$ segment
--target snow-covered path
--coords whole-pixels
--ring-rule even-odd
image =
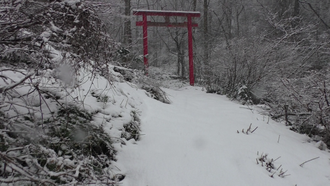
[[[172,103],[168,105],[149,98],[140,92],[140,96],[144,102],[142,112],[142,136],[140,141],[136,142],[131,141],[118,152],[118,160],[117,165],[126,176],[121,185],[126,186],[241,186],[286,186],[326,186],[330,185],[330,156],[329,152],[318,150],[313,143],[307,143],[307,137],[294,133],[281,124],[272,121],[268,121],[268,117],[260,115],[257,110],[250,110],[245,106],[230,101],[225,97],[211,94],[207,94],[197,87],[188,87],[181,90],[166,90]],[[257,164],[256,159],[263,153],[267,153],[269,158],[280,158],[274,162],[276,167],[282,165],[283,171],[287,170],[288,176],[281,179],[278,175],[281,169],[271,178],[265,168]],[[252,122],[252,129],[259,127],[254,133],[248,135],[241,133],[242,129],[246,130]],[[319,159],[306,163],[303,167],[299,166],[302,162],[319,156]]]

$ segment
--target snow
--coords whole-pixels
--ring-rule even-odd
[[[112,164],[113,171],[111,175],[122,174],[126,176],[119,185],[126,186],[202,186],[234,185],[255,186],[295,186],[330,186],[330,155],[329,150],[320,150],[321,143],[312,142],[307,136],[298,134],[291,131],[284,124],[273,121],[267,116],[262,114],[261,108],[256,106],[245,106],[234,102],[223,96],[212,94],[206,94],[203,88],[188,86],[180,81],[175,82],[162,79],[163,83],[169,88],[163,88],[172,104],[165,104],[149,97],[144,90],[138,89],[136,85],[126,82],[120,81],[119,74],[113,71],[113,77],[117,82],[109,82],[104,78],[87,71],[80,74],[74,81],[80,84],[80,88],[74,89],[69,86],[64,90],[59,90],[59,82],[50,76],[57,70],[48,70],[40,80],[40,87],[51,92],[63,95],[68,93],[67,102],[75,101],[83,103],[83,107],[91,112],[100,111],[93,117],[93,123],[104,128],[113,140],[117,142],[114,146],[118,152],[116,157],[117,161]],[[141,137],[139,141],[121,139],[123,125],[132,121],[132,112],[136,112],[140,115],[141,123]],[[9,86],[21,81],[29,73],[23,70],[16,72],[0,68],[0,75],[11,77],[6,82],[2,78],[0,82],[1,87]],[[21,100],[13,99],[22,114],[39,107],[31,94],[28,101],[29,105],[22,108],[17,105],[26,104]],[[273,162],[275,169],[269,172],[257,159],[268,153],[268,159],[278,159]],[[60,159],[53,152],[41,147],[41,148],[54,156],[54,161],[65,166],[75,163],[69,157]],[[30,89],[30,82],[26,80],[26,84],[17,87],[17,94],[22,94]],[[45,115],[56,108],[55,103],[47,102],[51,110],[43,108]],[[247,130],[251,124],[252,130],[258,127],[253,133],[246,134],[242,132]],[[279,176],[281,169],[286,172],[283,178]],[[56,69],[65,74],[65,70],[60,68]],[[80,170],[78,166],[75,174]],[[274,178],[270,177],[274,173]]]
[[[60,33],[58,32],[63,32],[63,30],[56,26],[55,25],[51,20],[50,22],[51,26],[50,28],[53,32]]]
[[[126,86],[124,90],[143,100],[143,104],[137,106],[141,112],[141,124],[142,136],[140,142],[130,141],[124,146],[116,146],[118,153],[117,157],[118,161],[115,164],[126,176],[121,185],[126,186],[214,186],[222,185],[267,186],[291,185],[306,186],[325,186],[330,185],[330,155],[328,151],[320,151],[307,136],[298,134],[291,131],[282,123],[278,123],[259,113],[260,107],[247,107],[231,101],[225,97],[213,94],[206,94],[200,87],[185,87],[178,90],[164,89],[168,94],[172,104],[164,104],[148,97],[141,91],[135,91],[131,88]],[[263,154],[268,154],[268,159],[277,159],[274,163],[275,169],[281,166],[280,170],[269,172],[255,160]],[[252,129],[258,127],[256,131],[247,135],[242,133],[242,129],[246,130],[252,123]],[[278,176],[281,170],[286,171],[284,178]],[[317,157],[320,157],[301,166],[303,162]],[[274,177],[269,177],[275,172]]]
[[[80,2],[81,4],[81,0],[65,0],[64,2],[71,6],[71,8],[76,9],[79,4]]]
[[[200,14],[200,12],[198,11],[180,11],[164,10],[153,10],[137,9],[133,9],[133,12],[138,12],[153,13],[175,13],[190,14]]]
[[[133,14],[138,15],[147,14],[145,15],[158,16],[188,16],[188,15],[192,17],[200,17],[200,12],[196,11],[181,11],[163,10],[145,10],[133,9]]]

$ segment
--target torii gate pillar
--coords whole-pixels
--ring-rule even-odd
[[[177,27],[187,27],[188,31],[188,41],[189,61],[189,73],[190,85],[194,87],[194,75],[193,52],[193,46],[192,31],[192,27],[198,27],[198,24],[194,23],[192,23],[192,18],[195,17],[200,17],[200,12],[182,11],[174,11],[152,10],[133,10],[133,14],[136,15],[142,15],[143,17],[143,21],[136,22],[137,27],[138,26],[143,26],[143,38],[144,56],[144,60],[145,74],[148,75],[148,34],[147,30],[148,26],[154,26]],[[187,17],[187,22],[181,23],[171,23],[168,18],[172,16],[176,16]],[[164,16],[165,18],[165,22],[148,22],[147,20],[147,16]]]

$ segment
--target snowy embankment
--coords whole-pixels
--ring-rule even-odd
[[[116,166],[127,176],[122,182],[124,186],[236,186],[240,185],[249,186],[325,186],[330,185],[330,152],[318,150],[313,141],[309,142],[308,137],[290,131],[284,124],[273,121],[259,113],[257,108],[252,109],[233,102],[222,96],[211,94],[207,94],[199,87],[187,87],[179,90],[165,89],[173,104],[164,104],[148,97],[141,91],[136,92],[135,96],[143,100],[143,104],[138,106],[141,110],[141,125],[142,135],[140,141],[136,142],[132,140],[124,146],[117,146],[118,152]],[[251,123],[252,127],[249,134],[245,134]],[[305,161],[317,158],[302,165]],[[256,131],[250,132],[257,127]]]
[[[45,182],[57,185],[54,175],[64,184],[71,185],[78,183],[89,185],[107,185],[111,183],[124,186],[234,186],[240,185],[247,186],[330,186],[330,151],[322,151],[306,136],[292,132],[282,123],[278,123],[259,113],[260,108],[244,106],[229,100],[225,97],[213,94],[207,94],[199,87],[182,87],[178,81],[175,86],[181,86],[180,90],[164,89],[172,103],[168,105],[151,98],[152,94],[140,89],[137,85],[127,82],[111,67],[111,81],[87,71],[76,77],[73,86],[65,85],[66,79],[73,79],[52,69],[33,76],[32,81],[24,78],[30,78],[30,73],[24,71],[0,69],[2,77],[10,77],[10,81],[3,78],[0,84],[1,91],[12,89],[13,94],[1,94],[3,100],[0,107],[5,114],[0,120],[0,131],[4,137],[0,138],[10,145],[0,146],[0,154],[23,168],[3,163],[4,159],[0,159],[0,168],[5,174],[0,175],[0,182],[7,183],[16,182],[17,185],[29,182]],[[53,125],[67,130],[69,135],[63,139],[53,135],[52,130]],[[14,171],[18,172],[23,170],[28,171],[42,170],[40,174],[32,176],[10,174]],[[24,129],[28,134],[22,137],[7,135],[9,129],[20,132]],[[109,138],[107,148],[96,148]],[[104,160],[92,157],[103,157],[96,153],[105,154],[111,152]],[[30,139],[31,143],[21,144],[19,140]],[[95,162],[99,169],[92,168],[91,160]],[[75,116],[75,114],[90,116],[85,118]],[[135,131],[141,126],[141,136]],[[41,154],[46,161],[38,161]],[[43,149],[47,148],[47,154],[36,147]],[[174,82],[161,82],[170,85]],[[106,132],[110,137],[103,137]],[[22,148],[26,150],[15,153]],[[59,119],[50,120],[53,116]],[[58,132],[60,137],[65,134]],[[36,164],[26,164],[34,161]],[[66,115],[61,114],[64,109]],[[46,142],[51,142],[52,146]]]

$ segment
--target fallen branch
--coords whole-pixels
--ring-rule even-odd
[[[321,157],[317,157],[306,161],[299,165],[302,167],[303,167],[304,164],[317,159]]]

